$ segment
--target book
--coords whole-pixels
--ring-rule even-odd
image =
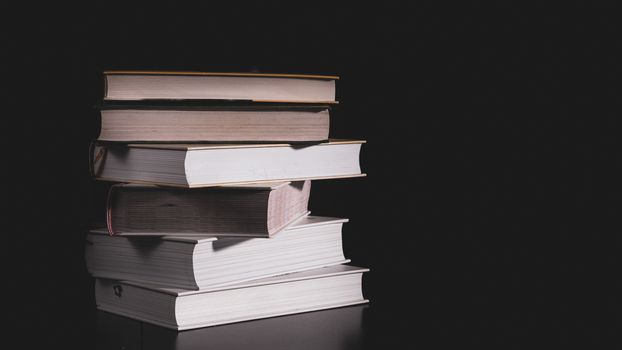
[[[282,350],[300,349],[300,347],[327,350],[343,350],[346,343],[348,349],[358,349],[363,337],[363,320],[368,309],[368,304],[351,306],[237,323],[219,327],[209,327],[179,332],[126,317],[99,310],[95,314],[96,331],[95,335],[96,349],[101,350],[107,349],[182,350],[194,350],[205,349],[207,343],[210,349],[259,349]],[[278,337],[273,333],[278,329]]]
[[[183,235],[194,234],[220,236],[246,236],[269,237],[279,232],[296,220],[307,214],[311,181],[297,181],[244,185],[211,187],[194,189],[164,187],[151,185],[129,184],[112,186],[109,191],[107,205],[107,227],[110,235]]]
[[[192,290],[201,289],[281,274],[338,264],[346,262],[342,247],[342,226],[348,220],[335,218],[306,216],[272,238],[246,238],[194,236],[130,237],[119,236],[109,237],[105,229],[90,231],[87,235],[85,247],[85,258],[88,271],[95,277],[123,280],[128,280]]]
[[[361,146],[366,141],[348,140],[331,140],[327,142],[311,145],[299,146],[287,144],[130,144],[124,145],[94,142],[91,148],[91,170],[96,179],[109,181],[147,183],[183,187],[201,187],[261,182],[290,181],[364,176],[360,169],[359,156]]]
[[[104,100],[201,100],[230,100],[253,101],[310,103],[335,103],[335,81],[340,78],[336,76],[314,75],[279,74],[239,73],[182,72],[159,71],[104,71]]]
[[[101,126],[98,140],[121,142],[297,142],[317,142],[329,140],[329,111],[327,106],[258,104],[230,105],[204,105],[200,106],[173,104],[118,104],[114,105],[109,104],[100,106]]]
[[[106,279],[96,279],[95,289],[97,307],[102,310],[150,323],[177,330],[184,330],[276,316],[285,315],[365,303],[367,302],[362,293],[362,275],[369,269],[344,265],[328,267],[266,278],[223,287],[193,291],[150,286],[128,281],[118,281]]]

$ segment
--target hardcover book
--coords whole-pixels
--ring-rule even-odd
[[[104,75],[105,81],[104,100],[201,100],[228,100],[251,101],[312,103],[335,103],[335,81],[340,78],[336,76],[287,74],[233,73],[198,72],[144,71],[105,71]]]
[[[112,186],[109,192],[107,204],[107,227],[110,235],[183,235],[194,234],[218,236],[246,236],[269,237],[279,232],[296,220],[307,214],[308,204],[310,193],[311,181],[298,181],[245,185],[211,187],[194,189],[165,187],[133,184]]]
[[[192,291],[149,286],[127,281],[123,282],[105,279],[97,279],[95,288],[97,307],[102,310],[177,330],[184,330],[276,316],[333,308],[367,302],[362,293],[362,276],[368,269],[344,265],[335,266],[288,274],[236,284],[231,286]]]
[[[313,105],[239,104],[198,105],[178,104],[125,104],[107,104],[100,107],[101,121],[101,130],[98,139],[103,141],[128,142],[275,142],[317,142],[329,140],[329,111],[327,106]]]
[[[328,142],[305,146],[286,144],[132,144],[124,145],[96,142],[91,147],[91,169],[96,179],[121,182],[132,182],[184,187],[200,187],[263,182],[286,181],[357,177],[362,176],[359,161],[359,155],[362,144],[366,141],[352,140],[332,140]]]
[[[346,262],[342,247],[342,226],[348,220],[323,217],[307,216],[272,238],[247,238],[191,236],[133,237],[118,236],[110,237],[105,229],[93,230],[87,235],[85,247],[85,257],[88,271],[95,277],[136,281],[193,290],[304,270]]]

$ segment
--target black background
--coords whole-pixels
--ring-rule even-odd
[[[42,345],[93,347],[94,285],[83,264],[83,235],[91,220],[102,212],[106,185],[92,180],[87,170],[88,144],[98,133],[97,112],[91,107],[101,101],[103,69],[143,69],[280,72],[341,75],[337,86],[339,105],[331,116],[332,137],[367,139],[360,158],[367,178],[315,182],[310,207],[317,214],[351,218],[344,231],[346,255],[357,265],[371,267],[363,290],[372,303],[365,316],[363,341],[369,348],[401,344],[416,346],[460,346],[494,344],[518,348],[562,344],[600,344],[620,338],[615,317],[619,302],[618,235],[621,204],[620,162],[620,22],[612,4],[568,2],[556,7],[522,7],[516,3],[459,2],[434,6],[420,2],[389,3],[380,1],[358,4],[204,2],[200,5],[180,4],[114,7],[111,3],[3,8],[3,94],[2,139],[5,156],[4,237],[6,320],[15,325],[21,341],[37,341]]]

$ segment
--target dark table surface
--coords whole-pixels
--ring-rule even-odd
[[[96,349],[180,349],[270,349],[276,350],[283,349],[358,349],[364,345],[363,326],[370,309],[364,305],[354,306],[306,313],[204,328],[179,332],[102,311],[96,311],[95,334],[93,344]]]

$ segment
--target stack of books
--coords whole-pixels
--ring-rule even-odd
[[[96,179],[118,182],[111,187],[107,200],[106,227],[91,230],[87,235],[85,256],[88,270],[96,279],[96,302],[99,309],[173,329],[181,330],[364,303],[361,285],[362,276],[367,269],[348,265],[342,249],[341,231],[346,219],[312,216],[308,210],[311,180],[343,178],[364,176],[359,166],[359,152],[364,141],[329,139],[329,111],[335,104],[335,76],[127,71],[104,72],[105,93],[101,111],[101,133],[91,147],[91,170]]]

